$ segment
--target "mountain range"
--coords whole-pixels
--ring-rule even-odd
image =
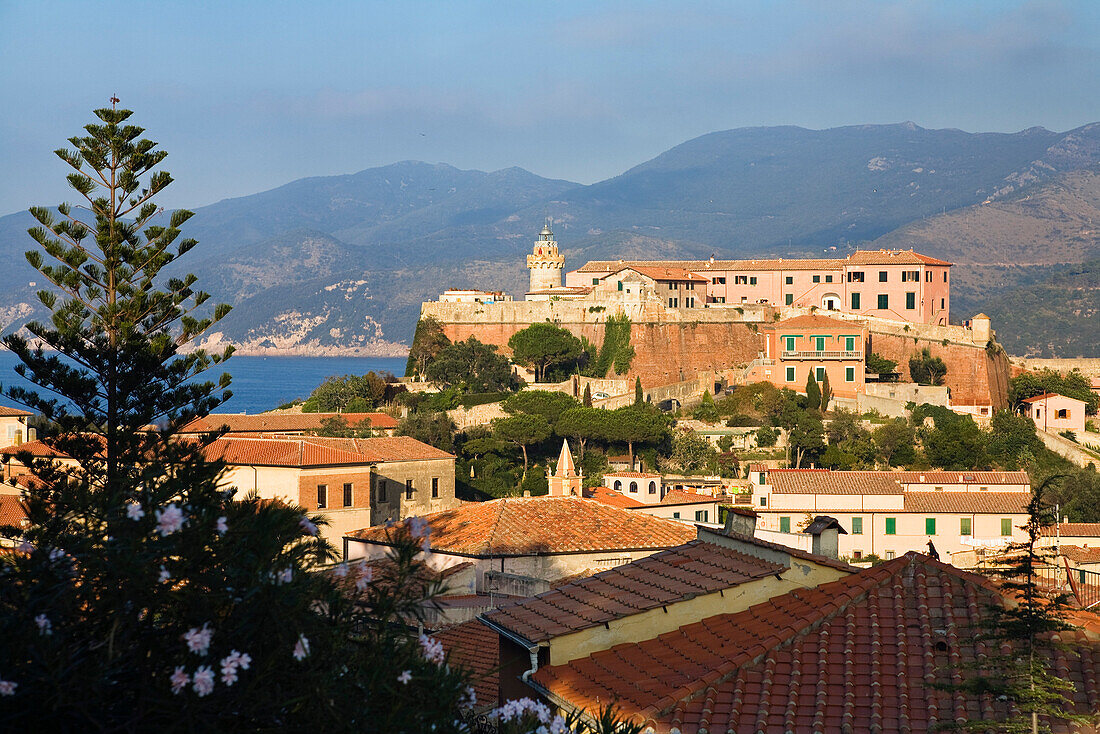
[[[1038,282],[1066,264],[1100,256],[1100,240],[1092,224],[1100,208],[1100,123],[1061,133],[1035,128],[1011,134],[932,130],[906,123],[811,130],[795,127],[746,128],[708,134],[686,142],[615,177],[589,185],[544,178],[516,167],[488,173],[411,160],[347,175],[301,179],[271,190],[200,207],[184,231],[201,242],[183,262],[215,298],[235,305],[215,336],[247,349],[305,353],[399,354],[411,337],[421,302],[450,287],[482,287],[523,294],[528,279],[523,259],[545,217],[551,218],[569,269],[595,258],[688,258],[844,254],[858,246],[908,247],[956,262],[954,314],[964,319],[995,294]],[[12,330],[39,313],[33,294],[42,278],[24,262],[29,214],[0,216],[0,258],[9,265],[0,274],[0,328]]]

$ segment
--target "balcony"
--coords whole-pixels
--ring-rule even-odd
[[[785,350],[781,352],[781,360],[863,360],[863,355],[862,351],[818,351],[814,350],[808,351],[787,351]]]

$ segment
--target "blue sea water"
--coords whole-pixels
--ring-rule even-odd
[[[286,402],[305,397],[328,376],[351,374],[361,375],[371,371],[389,371],[399,376],[404,373],[406,358],[330,357],[233,356],[223,368],[212,369],[206,374],[214,382],[222,372],[228,372],[232,378],[231,390],[234,396],[217,411],[254,413],[272,409]],[[10,352],[0,349],[0,382],[5,388],[12,383],[34,388],[12,370],[19,360]],[[6,398],[0,397],[0,405],[21,407]]]

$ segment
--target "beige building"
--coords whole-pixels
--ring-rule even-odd
[[[754,510],[759,514],[758,528],[769,533],[795,534],[815,515],[835,517],[847,534],[840,536],[839,555],[857,560],[870,555],[888,559],[913,551],[928,552],[930,540],[945,561],[953,553],[978,547],[996,548],[1025,539],[1020,526],[1026,523],[1030,486],[1026,472],[897,472],[782,469],[762,470],[755,466],[750,470]]]
[[[4,406],[0,406],[0,440],[3,446],[11,446],[35,439],[29,434],[28,421],[34,414],[28,411]]]
[[[1055,433],[1064,431],[1081,432],[1085,431],[1085,402],[1055,393],[1046,393],[1023,400],[1023,412],[1034,421],[1038,429]]]

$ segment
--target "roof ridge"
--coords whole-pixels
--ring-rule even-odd
[[[486,539],[481,546],[487,551],[490,556],[492,555],[492,549],[498,527],[501,522],[504,510],[507,505],[507,500],[512,498],[500,498],[500,504],[492,508],[496,511],[496,516],[486,536]]]

